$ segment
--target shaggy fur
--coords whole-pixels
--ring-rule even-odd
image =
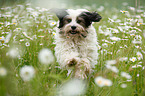
[[[64,68],[70,69],[74,69],[73,71],[74,77],[79,78],[83,78],[81,79],[87,78],[87,74],[88,75],[92,72],[92,68],[94,68],[97,63],[98,54],[97,41],[97,37],[95,29],[92,25],[92,22],[99,22],[101,18],[101,17],[98,13],[94,12],[92,12],[92,13],[84,9],[79,9],[75,10],[71,9],[63,10],[65,9],[56,9],[58,10],[53,10],[56,14],[59,19],[59,25],[56,34],[55,38],[56,44],[55,51],[55,55],[60,65]]]

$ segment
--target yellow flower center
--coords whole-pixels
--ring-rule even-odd
[[[98,84],[101,84],[103,82],[100,80],[99,79]]]

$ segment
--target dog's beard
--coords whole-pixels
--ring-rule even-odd
[[[60,34],[68,38],[78,38],[76,37],[82,38],[86,38],[87,34],[88,33],[86,29],[81,26],[77,26],[77,27],[74,31],[69,24],[68,27],[66,24],[66,26],[60,29]]]

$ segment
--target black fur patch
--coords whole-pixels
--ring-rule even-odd
[[[96,12],[91,12],[93,13],[89,12],[83,12],[77,17],[79,18],[83,18],[85,22],[84,23],[85,26],[83,27],[87,27],[86,28],[91,25],[92,22],[98,22],[103,18]]]
[[[62,28],[64,24],[64,21],[63,20],[66,15],[68,15],[68,12],[67,14],[66,9],[53,9],[50,11],[54,12],[59,19],[59,27],[57,28]]]

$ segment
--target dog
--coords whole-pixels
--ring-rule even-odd
[[[55,50],[55,55],[57,59],[57,61],[61,66],[62,68],[71,69],[75,78],[79,78],[83,79],[87,78],[90,73],[92,73],[93,69],[97,63],[98,53],[97,40],[97,36],[96,31],[92,24],[92,22],[98,22],[103,18],[96,12],[89,12],[88,10],[84,9],[76,9],[78,10],[70,9],[53,9],[54,14],[55,13],[59,20],[58,24],[58,28],[56,30],[55,41],[56,45]]]

